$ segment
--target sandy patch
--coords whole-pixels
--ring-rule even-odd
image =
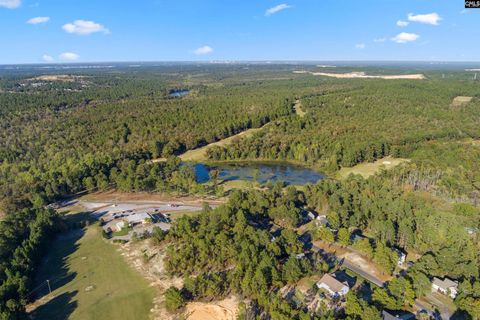
[[[154,307],[150,310],[152,319],[167,320],[173,320],[178,318],[177,316],[167,311],[164,306],[164,294],[167,289],[172,286],[179,288],[183,287],[183,279],[176,277],[170,278],[165,269],[164,263],[163,261],[165,257],[165,248],[154,246],[148,240],[135,243],[130,242],[124,245],[118,245],[118,249],[132,267],[142,274],[146,280],[150,282],[150,286],[155,288],[157,293],[154,299]]]
[[[56,81],[69,82],[73,82],[79,79],[80,78],[85,78],[85,76],[81,76],[63,75],[41,75],[27,80],[29,80],[36,81],[34,80],[47,81]]]
[[[458,96],[454,98],[451,104],[451,107],[456,108],[464,106],[470,102],[473,98],[474,97],[462,96]]]
[[[339,78],[358,78],[381,79],[385,79],[389,80],[398,79],[409,79],[422,80],[426,77],[422,74],[394,75],[387,75],[383,76],[379,75],[368,75],[364,72],[337,73],[314,72],[311,73],[314,75],[325,76]]]
[[[196,302],[188,303],[186,307],[185,315],[187,320],[233,320],[237,319],[238,299],[233,296],[228,298],[221,301],[209,303]]]
[[[368,75],[364,72],[337,73],[318,72],[298,71],[293,71],[293,73],[309,73],[313,75],[320,76],[324,76],[338,78],[356,78],[379,79],[385,79],[390,80],[399,79],[422,80],[427,78],[422,74],[417,74],[395,75]]]

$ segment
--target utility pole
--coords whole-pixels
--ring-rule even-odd
[[[49,280],[46,280],[48,287],[50,295],[51,293],[51,289]]]

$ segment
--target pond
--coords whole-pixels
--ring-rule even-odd
[[[187,89],[178,89],[176,90],[170,90],[169,95],[169,97],[174,98],[180,98],[186,95],[191,91]]]
[[[242,180],[251,181],[255,180],[260,183],[281,181],[288,185],[303,185],[309,183],[313,184],[324,178],[324,175],[306,167],[299,166],[286,163],[268,162],[243,162],[241,163],[218,163],[210,165],[200,163],[194,164],[194,166],[197,182],[204,183],[210,181],[209,172],[214,169],[219,171],[219,180],[230,181]]]

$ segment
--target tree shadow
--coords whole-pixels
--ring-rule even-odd
[[[66,292],[57,296],[46,303],[40,306],[36,309],[30,314],[31,319],[38,319],[61,320],[68,319],[69,317],[77,307],[77,301],[71,301],[77,295],[78,291],[69,291],[71,292]]]

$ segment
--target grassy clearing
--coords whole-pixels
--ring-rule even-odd
[[[298,116],[303,117],[307,114],[306,113],[302,108],[301,102],[300,100],[296,100],[294,107],[295,112]]]
[[[183,161],[202,161],[207,159],[206,154],[207,149],[214,146],[219,146],[221,147],[226,146],[231,143],[234,139],[242,137],[248,137],[263,129],[261,128],[253,128],[244,131],[235,135],[207,145],[203,147],[192,150],[190,150],[179,156]]]
[[[395,167],[402,163],[411,161],[409,159],[386,157],[378,160],[373,163],[363,163],[350,168],[344,167],[346,168],[341,168],[337,174],[337,177],[343,179],[347,177],[351,174],[357,174],[362,175],[365,179],[373,175],[383,169],[390,169]]]
[[[112,233],[112,237],[117,236],[124,236],[128,234],[132,229],[133,231],[133,229],[129,227],[125,227],[123,228],[119,231],[115,232]]]
[[[114,245],[108,243],[102,239],[100,227],[91,226],[85,229],[78,229],[63,235],[51,245],[49,253],[39,271],[37,277],[38,284],[42,284],[49,278],[52,288],[52,295],[44,295],[36,304],[37,306],[31,313],[32,319],[148,319],[153,303],[154,293],[142,276],[129,267],[124,259],[117,251]]]

